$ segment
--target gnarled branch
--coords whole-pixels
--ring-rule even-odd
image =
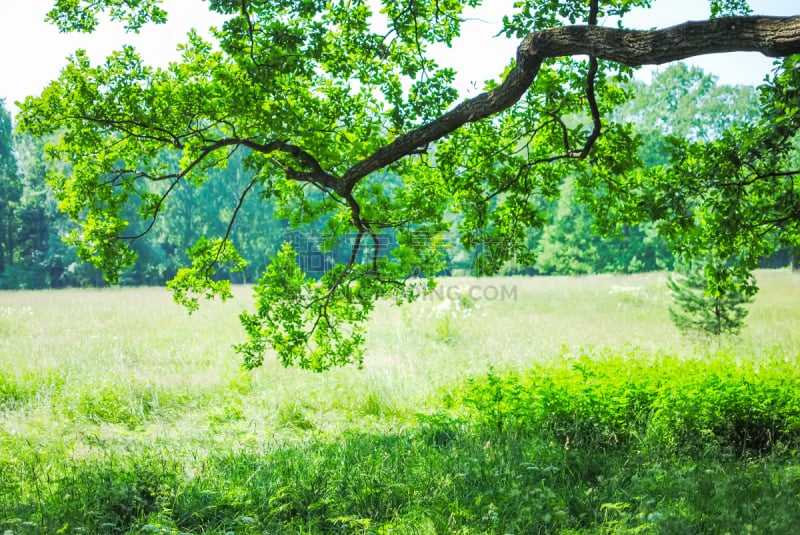
[[[349,190],[368,174],[383,168],[414,152],[420,147],[440,139],[467,123],[478,121],[505,110],[517,102],[534,82],[544,59],[568,56],[586,55],[631,66],[656,65],[702,55],[738,51],[759,52],[770,57],[780,57],[800,53],[800,16],[788,17],[742,16],[686,23],[659,30],[628,30],[595,26],[569,26],[554,28],[530,34],[522,42],[517,51],[517,63],[499,87],[463,102],[439,118],[399,137],[349,169],[343,176],[344,187]]]

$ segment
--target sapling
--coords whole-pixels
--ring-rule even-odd
[[[757,289],[751,273],[740,273],[727,267],[725,263],[715,259],[690,260],[680,271],[678,277],[670,277],[667,283],[675,303],[670,308],[670,315],[673,322],[683,334],[701,334],[719,338],[723,334],[736,335],[740,332],[748,312],[743,305],[752,302]]]

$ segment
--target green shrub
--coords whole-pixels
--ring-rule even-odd
[[[718,259],[705,258],[695,260],[684,266],[682,276],[677,278],[671,277],[667,283],[674,301],[674,306],[669,309],[671,319],[677,328],[685,334],[694,333],[708,336],[719,337],[724,334],[736,335],[741,331],[748,311],[743,305],[753,302],[757,290],[754,275],[750,273],[742,274],[734,272]]]
[[[491,370],[485,377],[472,380],[462,396],[475,421],[494,430],[533,433],[545,430],[554,434],[557,440],[579,446],[624,446],[633,440],[687,451],[715,447],[737,454],[758,454],[767,452],[778,443],[793,440],[800,436],[800,391],[796,387],[800,371],[794,362],[766,358],[758,362],[733,362],[723,353],[706,360],[685,360],[672,357],[641,357],[632,354],[569,357],[550,363],[537,365],[525,374],[511,373],[500,376]]]
[[[796,364],[770,359],[755,363],[738,363],[725,361],[724,356],[710,361],[688,361],[676,363],[667,377],[654,407],[653,426],[662,441],[699,449],[710,446],[717,446],[736,454],[757,454],[766,452],[779,443],[793,440],[800,436],[800,392],[797,388],[798,370]]]

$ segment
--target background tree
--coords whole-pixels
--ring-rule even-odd
[[[273,258],[256,285],[256,310],[241,315],[248,338],[239,348],[249,366],[259,365],[267,348],[273,347],[282,361],[318,369],[363,359],[363,323],[378,298],[412,299],[416,293],[405,281],[416,274],[434,275],[447,260],[440,246],[454,213],[464,214],[456,227],[464,248],[486,243],[475,264],[479,273],[494,273],[510,260],[529,261],[528,230],[543,223],[536,196],[555,197],[563,176],[576,175],[576,191],[608,231],[650,218],[662,223],[658,229],[685,249],[702,249],[717,232],[719,253],[736,249],[747,229],[724,216],[709,217],[711,207],[696,199],[694,182],[682,185],[691,203],[672,195],[671,187],[698,175],[687,165],[696,161],[703,146],[675,146],[676,163],[663,171],[640,173],[632,128],[610,121],[610,114],[629,96],[624,89],[635,65],[667,63],[700,54],[749,49],[779,58],[800,52],[800,17],[748,17],[745,1],[711,1],[712,19],[659,30],[636,31],[598,26],[600,16],[624,17],[633,7],[648,7],[649,0],[521,1],[504,18],[504,34],[521,40],[516,58],[508,58],[500,80],[488,82],[484,93],[459,103],[452,70],[440,67],[428,52],[434,43],[450,44],[459,33],[464,9],[480,0],[425,2],[390,0],[380,1],[380,21],[367,0],[253,2],[246,0],[213,0],[209,7],[228,17],[211,42],[191,33],[178,61],[161,70],[144,65],[135,50],[127,46],[95,66],[79,51],[39,97],[25,99],[19,121],[22,128],[36,135],[65,131],[50,155],[73,163],[72,173],[51,178],[61,209],[81,225],[69,236],[81,256],[103,270],[113,283],[136,258],[131,244],[139,234],[128,218],[131,202],[143,219],[157,220],[182,185],[202,186],[241,149],[250,149],[244,163],[255,175],[240,193],[238,207],[256,190],[275,200],[278,212],[296,225],[323,224],[326,245],[349,243],[350,256],[315,279],[298,270],[296,251],[286,244]],[[220,274],[247,268],[231,237],[240,209],[234,209],[224,231],[200,239],[170,285],[179,301],[193,309],[201,296],[230,296],[230,287]],[[164,19],[157,1],[58,1],[49,16],[62,30],[93,31],[102,10],[132,29]],[[789,180],[780,150],[762,166],[766,182]],[[779,75],[762,105],[775,107],[777,121],[787,96],[778,88],[790,79]],[[764,188],[761,201],[741,210],[792,206],[771,195],[786,188]],[[387,170],[402,182],[391,189],[370,177]],[[780,143],[774,134],[759,129],[754,139]],[[389,251],[381,247],[388,232],[395,238]],[[784,127],[797,129],[794,116],[786,117]],[[705,223],[693,226],[695,209]],[[750,266],[751,254],[744,254],[743,270]],[[735,203],[736,197],[725,193],[720,200]],[[642,199],[648,188],[661,194]],[[794,226],[780,238],[793,239]],[[161,156],[167,151],[176,155],[166,162]]]
[[[751,276],[730,275],[721,262],[711,259],[691,261],[681,269],[681,275],[676,278],[672,277],[667,281],[675,303],[670,309],[670,315],[673,322],[682,332],[713,336],[718,338],[724,334],[736,335],[740,332],[748,312],[743,305],[752,302],[756,290],[755,279]],[[732,278],[721,284],[713,284],[720,279],[718,272]]]
[[[634,123],[636,133],[641,139],[639,155],[646,168],[669,164],[668,138],[672,137],[692,142],[717,140],[727,130],[734,126],[752,122],[758,119],[760,112],[758,93],[753,87],[745,86],[737,87],[717,84],[717,78],[697,67],[676,63],[655,74],[649,84],[633,80],[630,89],[634,96],[615,110],[615,120]]]
[[[545,274],[570,275],[590,274],[599,271],[601,253],[598,248],[598,236],[593,227],[593,218],[586,207],[576,201],[572,179],[567,178],[561,188],[560,194],[551,223],[545,227],[536,251],[537,255],[536,266],[539,271]]]
[[[743,277],[765,257],[784,247],[796,247],[800,239],[800,188],[795,177],[800,173],[792,156],[796,149],[798,128],[800,124],[800,72],[797,55],[784,60],[771,82],[761,88],[761,115],[758,120],[733,127],[723,132],[718,139],[709,142],[669,139],[670,164],[628,175],[623,186],[630,192],[628,209],[637,204],[646,218],[656,221],[662,234],[668,237],[679,252],[690,258],[709,256],[726,261],[720,269],[712,272],[723,281]]]
[[[69,172],[69,166],[59,162],[49,162],[44,157],[46,144],[55,137],[37,138],[28,135],[16,136],[15,141],[19,170],[21,194],[14,211],[14,234],[13,265],[7,269],[0,279],[0,286],[8,288],[35,288],[77,286],[93,286],[104,284],[101,274],[93,267],[78,260],[75,250],[67,246],[61,239],[76,225],[57,209],[57,204],[52,193],[46,184],[46,176],[61,166],[64,172]]]
[[[22,192],[22,186],[18,171],[16,157],[14,152],[13,133],[10,115],[4,105],[5,101],[0,98],[0,278],[13,262],[13,252],[15,244],[15,228],[14,213]]]
[[[576,196],[573,178],[568,177],[561,186],[559,196],[552,211],[550,222],[545,226],[536,247],[536,268],[541,274],[572,275],[596,273],[629,273],[670,269],[674,262],[666,241],[660,237],[652,224],[622,225],[615,236],[601,235],[598,231],[595,218],[588,207]]]
[[[671,138],[693,143],[714,141],[735,125],[741,126],[758,120],[760,113],[758,92],[752,87],[736,87],[719,85],[715,77],[697,68],[679,62],[657,73],[649,84],[633,79],[625,88],[634,96],[615,109],[612,115],[616,121],[631,123],[639,143],[637,153],[644,169],[670,165],[668,146]],[[649,271],[672,268],[673,259],[666,240],[659,236],[657,227],[650,221],[635,225],[620,225],[611,236],[598,233],[598,221],[576,195],[574,181],[568,178],[561,186],[559,198],[537,248],[537,268],[546,274],[565,274]],[[606,222],[605,214],[600,214],[599,225]]]

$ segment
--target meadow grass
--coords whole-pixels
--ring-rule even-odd
[[[669,321],[665,275],[467,279],[442,279],[439,294],[403,307],[381,302],[369,327],[369,349],[364,369],[346,368],[322,374],[283,368],[269,358],[262,368],[245,373],[230,346],[242,339],[236,314],[248,305],[248,288],[237,288],[234,301],[208,303],[190,317],[163,290],[157,288],[0,292],[0,529],[4,533],[211,533],[314,532],[415,533],[644,532],[648,533],[775,532],[800,522],[800,465],[796,457],[800,412],[797,359],[800,348],[800,275],[783,270],[758,272],[760,290],[740,337],[711,343],[683,338]]]

